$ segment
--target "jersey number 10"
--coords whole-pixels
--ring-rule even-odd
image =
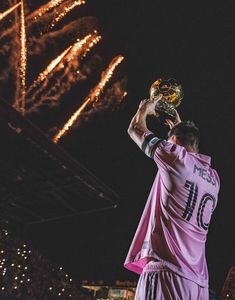
[[[190,220],[193,214],[197,200],[198,196],[198,188],[197,184],[187,180],[184,187],[189,190],[189,193],[186,206],[183,214],[182,217],[188,221]],[[214,210],[216,202],[216,200],[211,194],[207,193],[205,193],[202,197],[200,203],[197,214],[197,222],[199,227],[205,230],[207,230],[209,225],[209,223],[205,223],[203,220],[203,215],[205,207],[208,201],[212,201],[213,205],[212,211]]]

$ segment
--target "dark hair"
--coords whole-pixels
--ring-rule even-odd
[[[183,121],[174,126],[169,132],[168,135],[168,137],[170,137],[174,134],[183,146],[190,146],[198,152],[200,135],[199,133],[199,129],[198,129],[193,121]]]

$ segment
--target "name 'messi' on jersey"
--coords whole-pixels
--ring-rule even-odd
[[[209,183],[210,183],[214,186],[216,185],[216,181],[214,177],[208,172],[209,171],[201,167],[198,167],[195,163],[194,165],[194,171],[193,169],[194,174],[195,174],[201,177],[201,178]]]

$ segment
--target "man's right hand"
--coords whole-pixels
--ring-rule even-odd
[[[181,121],[181,119],[177,111],[178,110],[175,110],[176,116],[174,121],[170,120],[171,119],[166,119],[166,123],[165,124],[169,126],[171,130],[175,125],[176,125],[180,123]]]
[[[156,104],[163,96],[164,95],[160,94],[153,99],[145,99],[140,102],[139,108],[138,110],[143,111],[147,114],[145,115],[153,115],[157,117],[159,116],[155,109]]]

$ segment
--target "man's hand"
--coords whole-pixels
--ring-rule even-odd
[[[171,130],[175,125],[176,125],[180,123],[181,121],[181,119],[177,111],[178,110],[175,110],[176,116],[175,121],[174,119],[174,123],[172,120],[168,119],[166,119],[166,123],[165,124],[169,126]]]
[[[145,112],[146,115],[153,115],[157,117],[159,116],[155,109],[156,103],[161,99],[163,95],[161,94],[160,94],[153,99],[146,99],[141,101],[139,105],[139,110],[143,112]]]
[[[162,95],[157,96],[154,100],[147,99],[140,102],[137,112],[131,121],[128,129],[128,133],[134,142],[141,148],[142,144],[143,144],[144,138],[143,134],[148,130],[147,126],[146,121],[147,116],[150,115],[158,116],[158,113],[156,113],[155,108],[156,103],[162,98]]]

